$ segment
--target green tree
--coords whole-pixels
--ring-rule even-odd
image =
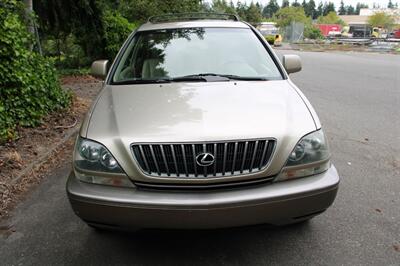
[[[345,25],[345,22],[341,19],[340,18],[336,13],[337,12],[331,11],[325,16],[320,16],[317,21],[320,24],[338,24]]]
[[[289,0],[282,0],[282,4],[281,8],[284,8],[290,6]]]
[[[107,54],[107,58],[114,59],[123,43],[135,27],[135,24],[131,23],[118,12],[116,11],[106,10],[103,15],[104,38],[106,46],[105,45],[105,50]]]
[[[141,23],[146,21],[150,16],[158,15],[170,13],[195,12],[201,10],[203,6],[201,0],[141,0],[119,0],[118,9],[124,17],[133,22],[137,22]]]
[[[99,58],[105,56],[105,43],[103,38],[104,34],[102,22],[102,10],[100,7],[100,2],[93,0],[83,0],[79,1],[69,0],[38,0],[34,2],[34,11],[37,13],[42,34],[45,35],[47,34],[53,36],[60,42],[65,42],[66,37],[73,33],[77,37],[77,41],[83,49],[88,57],[93,58]]]
[[[226,0],[213,0],[212,5],[212,10],[215,12],[224,13],[228,13],[232,14],[236,13],[235,8],[232,1],[231,1],[229,5]]]
[[[309,2],[305,4],[305,7],[303,7],[305,12],[306,16],[313,18],[311,19],[316,19],[317,17],[317,11],[315,9],[316,6],[314,0],[309,0]],[[304,0],[303,4],[305,2]]]
[[[294,0],[294,2],[292,4],[293,7],[301,7],[301,5],[298,1],[297,3],[297,0]]]
[[[267,18],[272,18],[273,16],[280,8],[277,2],[277,0],[270,0],[268,4],[264,7],[263,12],[263,16]]]
[[[256,24],[262,21],[262,16],[260,8],[253,2],[251,2],[250,6],[247,8],[246,13],[246,21],[250,22],[252,24]]]
[[[356,11],[354,7],[351,5],[347,5],[345,9],[346,9],[346,15],[356,15]]]
[[[361,8],[368,8],[368,5],[366,4],[361,3],[357,3],[355,11],[355,15],[359,15],[360,13]]]
[[[382,12],[378,12],[368,17],[368,23],[373,27],[381,27],[387,29],[392,29],[395,23],[394,17],[386,14],[387,13]]]
[[[323,16],[323,11],[324,7],[322,3],[323,2],[320,2],[317,9],[316,14],[317,17]]]
[[[389,0],[387,7],[391,9],[394,9],[395,7],[395,5],[391,2],[393,1]]]
[[[303,0],[302,4],[301,5],[303,8],[305,10],[307,6],[307,4],[306,0]]]
[[[241,3],[243,2],[238,1],[236,5],[236,12],[239,16],[241,18],[245,20],[247,20],[247,11],[248,7],[246,3]]]
[[[343,0],[341,0],[340,5],[338,12],[339,15],[346,15],[346,8],[345,8]]]
[[[326,1],[323,8],[323,16],[325,16],[329,13],[331,12],[335,12],[335,8],[334,3],[330,2],[326,3]]]
[[[279,10],[275,15],[274,19],[276,22],[278,27],[284,27],[289,25],[293,22],[297,22],[308,23],[309,21],[305,14],[304,9],[301,7],[296,7],[290,6],[292,7],[286,7]]]
[[[211,4],[208,2],[202,2],[200,6],[200,11],[203,12],[211,12],[212,10]]]

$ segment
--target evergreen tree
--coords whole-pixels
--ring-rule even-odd
[[[349,15],[356,15],[356,11],[354,7],[352,5],[348,5],[347,7],[346,5],[346,14]]]
[[[292,4],[293,7],[301,7],[301,5],[298,1],[297,3],[297,0],[294,0],[294,2]]]
[[[247,20],[247,11],[248,7],[246,3],[241,3],[243,2],[238,1],[236,5],[236,12],[239,16],[241,18],[245,20]]]
[[[308,4],[307,2],[305,9],[304,7],[305,13],[305,14],[313,19],[315,19],[319,16],[317,16],[317,11],[315,9],[316,6],[314,0],[309,0]]]
[[[323,9],[324,9],[322,1],[321,3],[320,1],[316,12],[316,16],[318,17],[323,15]]]
[[[395,7],[391,0],[389,0],[388,5],[387,7],[391,9],[394,9]]]
[[[277,2],[277,0],[270,0],[268,4],[264,7],[263,12],[262,12],[264,17],[268,18],[272,18],[273,16],[279,9],[280,8]]]
[[[250,6],[247,8],[246,13],[246,20],[251,23],[254,24],[261,22],[262,18],[262,16],[260,8],[253,2],[251,2]]]
[[[363,8],[368,8],[368,5],[361,3],[357,3],[355,11],[355,15],[359,15],[360,13],[360,9]]]
[[[284,8],[289,6],[290,5],[289,0],[283,0],[282,3],[281,9],[282,8]]]
[[[340,4],[339,10],[338,13],[340,15],[346,15],[346,11],[343,0],[342,0]]]
[[[326,3],[326,1],[323,8],[323,16],[325,16],[330,12],[336,12],[335,9],[334,3],[330,2]]]
[[[214,12],[225,13],[233,14],[235,13],[235,9],[234,7],[232,8],[233,3],[231,0],[231,4],[228,4],[226,0],[213,0],[212,5],[212,9]]]
[[[306,0],[303,0],[302,4],[301,5],[303,8],[305,10],[307,6],[307,4]]]

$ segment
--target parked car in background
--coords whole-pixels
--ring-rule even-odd
[[[234,16],[195,18],[184,14],[154,17],[131,34],[109,69],[107,61],[95,61],[92,66],[92,74],[105,79],[103,89],[85,119],[77,138],[73,158],[73,169],[67,183],[67,193],[74,212],[89,225],[100,228],[216,228],[268,223],[277,225],[303,222],[323,212],[334,202],[339,186],[339,176],[332,162],[327,140],[317,115],[310,103],[287,75],[301,70],[300,58],[296,55],[284,55],[281,62],[258,30]]]

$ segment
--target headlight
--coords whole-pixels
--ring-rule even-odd
[[[84,182],[107,185],[117,186],[132,187],[132,183],[123,171],[114,157],[104,146],[99,143],[86,139],[81,138],[79,137],[76,144],[74,154],[74,160],[75,174],[78,179]]]
[[[318,174],[323,172],[329,169],[330,165],[330,154],[327,142],[322,129],[311,133],[302,138],[297,144],[291,153],[286,163],[281,172],[276,179],[276,181],[280,181],[297,178]]]

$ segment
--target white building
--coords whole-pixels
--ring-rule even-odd
[[[379,12],[383,12],[394,17],[395,21],[396,24],[400,24],[400,9],[377,8],[374,9],[364,8],[360,10],[360,15],[345,15],[339,16],[343,21],[350,25],[351,24],[368,24],[368,20],[369,16],[374,15],[374,14]]]
[[[400,24],[400,9],[379,8],[362,8],[364,9],[360,9],[360,16],[367,17],[379,12],[384,12],[385,14],[393,16],[396,22],[396,24]]]

